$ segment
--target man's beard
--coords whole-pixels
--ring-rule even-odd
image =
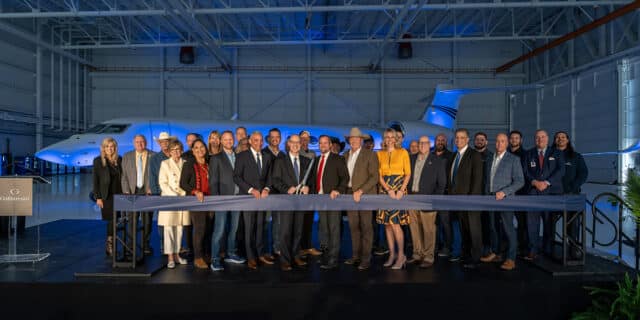
[[[445,150],[445,146],[443,145],[436,145],[436,150],[437,152],[441,152]]]

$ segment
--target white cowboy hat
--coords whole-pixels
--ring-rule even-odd
[[[177,138],[174,136],[168,136],[170,135],[166,132],[161,132],[156,140],[156,141],[165,140],[174,140]]]
[[[348,135],[345,135],[345,139],[347,139],[347,140],[351,137],[359,137],[364,139],[368,136],[363,133],[362,133],[360,129],[356,127],[352,127]]]

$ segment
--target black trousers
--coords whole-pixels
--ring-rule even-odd
[[[212,212],[190,212],[190,218],[192,223],[193,237],[194,258],[196,259],[211,255],[211,241],[213,229],[213,220],[214,216]]]
[[[152,229],[153,211],[149,212],[131,212],[128,216],[130,222],[135,218],[137,222],[141,216],[143,229],[142,238],[141,244],[143,248],[150,248],[150,242]],[[146,187],[136,188],[135,193],[137,195],[146,195]],[[133,236],[136,234],[134,230],[131,230],[132,225],[133,224],[129,223],[129,234]]]
[[[465,259],[469,259],[473,262],[478,262],[482,254],[482,225],[480,212],[468,212],[465,211],[461,212],[457,212],[461,222],[462,248],[463,256]]]
[[[340,231],[342,222],[341,215],[341,211],[327,211],[323,212],[320,212],[320,223],[323,228],[327,231],[326,239],[327,243],[327,249],[325,255],[322,256],[328,264],[336,264],[338,263],[340,247]]]
[[[255,260],[264,253],[264,219],[265,213],[261,211],[248,211],[242,213],[244,224],[246,256],[248,260]]]
[[[527,222],[527,212],[520,211],[515,213],[516,218],[518,227],[517,230],[517,234],[518,250],[522,255],[526,255],[529,251],[529,240]]]
[[[279,248],[281,253],[280,258],[281,262],[291,264],[294,258],[299,257],[299,253],[302,236],[303,225],[305,212],[284,211],[279,213],[280,224],[279,231],[279,235],[280,239],[279,244]]]
[[[315,212],[304,212],[302,214],[303,218],[303,222],[301,240],[301,249],[308,249],[313,248],[312,236],[314,219]]]

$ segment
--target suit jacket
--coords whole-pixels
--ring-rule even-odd
[[[93,164],[93,192],[95,199],[101,199],[105,200],[110,197],[113,196],[110,191],[110,186],[111,180],[108,165],[103,168],[100,155],[94,159]],[[120,171],[122,167],[122,158],[118,156],[117,163]]]
[[[291,159],[289,155],[285,154],[284,156],[279,156],[274,162],[272,172],[272,180],[271,178],[272,185],[276,192],[282,194],[287,194],[288,189],[291,187],[296,187],[300,182],[302,184],[305,173],[309,167],[311,160],[301,154],[298,155],[299,167],[299,176],[297,180]],[[310,172],[307,183],[315,178],[314,172]]]
[[[262,164],[262,169],[260,173],[258,171],[258,167],[252,152],[252,148],[239,153],[236,156],[236,161],[234,171],[234,181],[239,187],[240,194],[248,194],[248,190],[252,188],[261,191],[266,188],[271,189],[270,173],[273,160],[272,153],[260,151]]]
[[[426,159],[419,178],[418,189],[417,194],[444,194],[447,183],[447,175],[446,170],[447,159],[438,157],[434,153],[430,153]],[[410,155],[411,169],[412,175],[411,175],[407,188],[409,192],[413,193],[413,186],[416,162],[419,154]]]
[[[536,146],[525,153],[524,166],[525,183],[528,190],[528,194],[563,194],[562,178],[565,172],[564,159],[561,151],[551,147],[547,147],[545,154],[542,169],[538,159],[538,151]],[[551,184],[544,191],[540,192],[530,184],[534,180],[543,181],[547,181]]]
[[[236,184],[234,181],[234,168],[225,151],[223,151],[211,157],[209,163],[209,176],[210,190],[212,195],[236,195]]]
[[[329,155],[325,161],[323,169],[322,183],[322,187],[323,194],[328,194],[332,191],[335,190],[342,194],[346,193],[349,177],[348,171],[344,159],[339,155],[329,152]],[[317,174],[322,154],[315,159],[313,167],[313,172]],[[310,185],[311,193],[317,193],[317,185],[316,187],[317,175],[316,178],[311,181]]]
[[[494,189],[496,193],[500,191],[504,192],[508,196],[509,196],[515,193],[524,186],[524,177],[520,160],[517,156],[506,151],[495,170],[493,181]],[[490,194],[491,192],[490,188],[491,176],[491,167],[495,156],[486,160],[485,171],[485,194]]]
[[[151,193],[154,195],[161,195],[161,190],[159,182],[159,175],[161,164],[164,160],[170,159],[163,152],[159,152],[152,155],[148,161],[149,173],[149,181]]]
[[[361,147],[354,166],[354,171],[350,179],[352,187],[351,187],[354,192],[361,189],[366,194],[377,194],[377,185],[379,178],[379,163],[377,155],[371,150]],[[348,150],[343,155],[345,162],[347,166],[352,150]]]
[[[136,189],[137,178],[136,163],[136,151],[132,149],[132,151],[125,153],[122,158],[122,189],[124,193],[134,194]],[[149,177],[149,171],[151,159],[154,154],[151,150],[145,149],[147,153],[147,157],[146,162],[144,169],[143,176],[144,174],[143,185],[146,193],[151,193]]]
[[[182,172],[182,169],[186,161],[182,158],[178,164],[172,159],[167,159],[161,162],[158,178],[162,196],[185,196],[186,192],[180,186],[180,180]],[[190,217],[188,211],[159,211],[157,223],[163,226],[177,226],[190,225]]]
[[[519,147],[516,151],[512,151],[510,147],[506,148],[510,154],[516,155],[519,159],[519,160],[523,169],[523,175],[525,166],[524,165],[524,160],[526,151],[523,146]],[[528,188],[525,183],[522,188],[521,188],[514,194],[519,195],[526,195],[528,190]]]
[[[465,195],[480,195],[483,191],[483,163],[481,154],[470,147],[468,147],[460,160],[456,174],[455,181],[452,182],[451,177],[451,170],[454,163],[456,154],[455,152],[447,171],[449,184],[448,189],[448,194]]]

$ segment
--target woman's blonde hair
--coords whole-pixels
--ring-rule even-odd
[[[118,153],[118,146],[117,142],[114,138],[110,137],[106,137],[108,138],[104,138],[101,144],[100,151],[100,155],[103,168],[107,166],[107,161],[112,164],[117,165]],[[113,154],[109,157],[105,154],[105,149],[109,144],[113,144],[115,149]]]
[[[210,140],[212,136],[217,136],[219,141],[221,138],[221,134],[217,131],[219,130],[214,130],[210,132],[210,133],[207,140],[207,151],[211,154],[216,154],[221,152],[222,145],[220,143],[215,150],[212,150],[213,146],[211,145]]]
[[[399,143],[397,135],[397,131],[392,128],[388,128],[384,130],[383,137],[383,147],[386,148],[386,142],[384,142],[384,135],[386,135],[388,133],[392,133],[394,141],[394,147],[397,149],[401,148],[401,146]]]

